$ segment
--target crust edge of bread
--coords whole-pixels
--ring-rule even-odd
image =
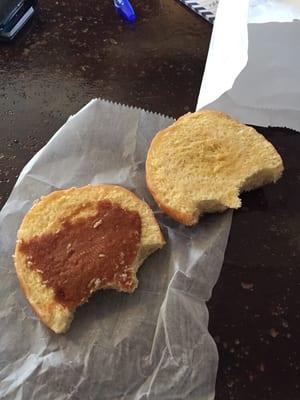
[[[43,290],[49,293],[52,299],[51,303],[47,304],[47,309],[56,308],[58,312],[54,313],[50,312],[46,312],[45,307],[40,307],[36,302],[32,301],[31,289],[29,287],[24,278],[23,273],[24,266],[16,263],[17,254],[14,255],[16,273],[23,293],[26,299],[37,316],[43,323],[43,324],[56,333],[65,333],[69,328],[73,319],[74,312],[54,301],[54,294],[50,288],[46,287],[42,282],[41,278],[37,272],[31,271],[32,275],[35,276],[36,280],[39,280],[41,286],[44,286]]]

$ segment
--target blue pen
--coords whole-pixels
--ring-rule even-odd
[[[125,21],[125,22],[132,23],[136,21],[136,15],[134,10],[129,0],[114,0],[114,5],[118,13]]]

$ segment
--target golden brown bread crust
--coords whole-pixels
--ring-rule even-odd
[[[30,304],[33,310],[39,318],[44,324],[46,326],[50,329],[54,330],[52,325],[49,320],[50,319],[45,316],[45,314],[52,315],[54,312],[55,305],[52,303],[47,306],[47,311],[45,308],[45,313],[40,311],[42,310],[34,304],[30,302]],[[30,297],[30,290],[27,285],[24,279],[22,274],[21,269],[16,267],[16,271],[19,282],[24,295],[28,300]],[[73,318],[74,317],[70,315],[70,319],[68,325],[66,322],[64,325],[64,329],[62,329],[58,332],[56,333],[62,333],[66,332],[69,328]]]
[[[191,218],[188,214],[184,213],[181,212],[171,207],[169,207],[165,204],[160,201],[160,199],[159,195],[158,195],[147,181],[147,183],[148,189],[151,194],[156,202],[159,208],[163,211],[169,216],[176,221],[182,224],[187,226],[191,226],[198,222],[198,217],[194,218]]]
[[[223,113],[207,110],[194,113],[189,113],[181,117],[172,125],[156,134],[151,143],[147,154],[146,165],[146,177],[147,187],[160,208],[173,219],[185,225],[194,225],[203,213],[222,212],[228,208],[238,208],[242,205],[239,196],[240,192],[254,189],[268,183],[275,182],[280,178],[283,170],[282,160],[273,145],[254,129],[242,124]]]
[[[48,327],[58,333],[64,332],[68,329],[73,317],[74,309],[70,309],[57,302],[52,289],[46,286],[42,281],[40,274],[34,270],[28,268],[28,262],[20,250],[20,243],[30,239],[34,236],[38,236],[47,233],[56,232],[60,229],[61,217],[65,217],[72,214],[72,210],[77,208],[79,204],[105,200],[109,200],[125,209],[136,211],[140,215],[142,224],[141,241],[140,250],[137,258],[132,267],[136,273],[143,260],[154,251],[166,244],[150,207],[131,192],[119,186],[111,185],[91,185],[80,188],[73,188],[54,192],[44,197],[31,208],[24,218],[17,235],[17,243],[14,257],[17,275],[24,294],[39,317]],[[80,216],[81,218],[89,215],[95,211],[87,207]],[[77,217],[75,214],[75,221]]]
[[[163,211],[173,219],[177,222],[182,224],[186,226],[192,226],[196,224],[198,222],[199,218],[199,213],[195,213],[194,215],[189,214],[180,212],[180,211],[173,208],[169,207],[165,204],[160,202],[160,200],[159,196],[155,191],[150,188],[150,184],[147,183],[149,191],[158,205],[161,210]],[[219,206],[215,205],[213,213],[220,213],[226,210],[226,206],[225,208],[222,204],[217,205]]]
[[[63,314],[65,318],[62,324],[60,320],[57,324],[54,318],[49,318],[49,316],[55,316],[57,308],[59,308],[57,304],[53,301],[44,304],[42,308],[38,305],[30,301],[31,294],[31,290],[26,281],[23,274],[22,267],[17,267],[17,264],[15,263],[16,272],[22,290],[25,296],[29,302],[33,310],[39,318],[44,324],[46,326],[50,329],[57,333],[64,333],[68,330],[73,319],[73,309],[72,311],[65,309]]]

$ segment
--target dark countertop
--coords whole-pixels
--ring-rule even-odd
[[[285,167],[284,175],[278,183],[242,195],[243,208],[234,213],[232,227],[221,274],[209,305],[210,315],[210,331],[217,342],[220,358],[217,386],[218,399],[296,400],[300,399],[300,265],[300,167],[299,163],[300,141],[299,133],[277,129],[258,128],[274,145],[282,156]]]
[[[0,147],[0,185],[1,207],[5,202],[22,167],[65,121],[92,98],[100,97],[145,108],[175,117],[195,108],[209,44],[211,26],[173,0],[154,0],[135,3],[139,19],[135,27],[123,24],[114,14],[110,0],[77,2],[40,0],[41,14],[31,23],[13,44],[0,44],[0,108],[1,124]],[[221,275],[209,304],[210,314],[210,330],[218,345],[220,360],[216,393],[216,400],[246,400],[251,399],[300,400],[300,358],[299,354],[300,320],[300,237],[299,210],[300,169],[298,159],[300,152],[300,138],[294,133],[277,129],[260,129],[274,144],[282,155],[286,168],[284,176],[279,183],[242,196],[243,208],[234,213],[232,229]]]

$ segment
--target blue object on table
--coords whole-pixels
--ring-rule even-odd
[[[129,0],[114,0],[114,5],[118,13],[125,21],[125,22],[132,23],[136,21],[136,15],[134,10]]]

